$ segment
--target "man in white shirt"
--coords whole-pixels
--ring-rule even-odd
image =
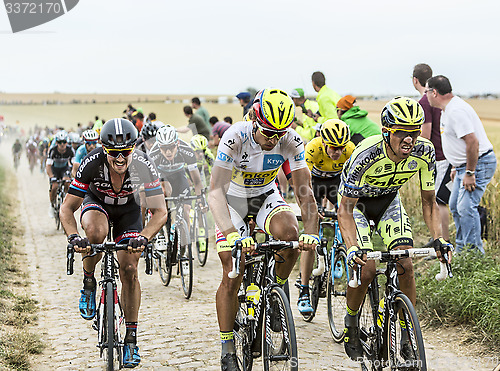
[[[455,171],[453,187],[450,197],[449,204],[456,226],[456,244],[457,252],[461,252],[464,247],[469,245],[478,249],[484,254],[481,237],[481,227],[479,213],[477,208],[488,184],[491,180],[495,172],[497,160],[491,143],[488,139],[483,126],[477,114],[471,106],[459,97],[454,95],[449,80],[445,76],[440,75],[427,79],[425,92],[431,106],[442,109],[441,122],[441,132],[442,146],[445,157],[454,167]]]

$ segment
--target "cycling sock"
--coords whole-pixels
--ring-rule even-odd
[[[350,309],[348,305],[346,303],[346,309],[347,313],[345,319],[345,325],[351,327],[356,327],[358,326],[357,321],[357,315],[359,311],[359,308],[358,310],[354,310]]]
[[[96,281],[94,275],[94,271],[90,272],[88,272],[84,269],[83,268],[84,276],[83,282],[84,286],[84,289],[91,290],[93,290],[96,286]]]
[[[227,332],[225,332],[221,331],[220,333],[222,350],[221,348],[221,355],[223,358],[225,354],[229,353],[234,354],[236,353],[234,341],[234,335],[233,331]]]
[[[125,322],[126,328],[126,334],[124,340],[125,343],[131,343],[135,344],[136,342],[137,328],[137,322]]]
[[[275,277],[276,277],[276,281],[279,285],[283,286],[287,281],[288,278],[283,279],[276,274]]]
[[[309,285],[301,285],[301,290],[299,296],[300,297],[305,296],[303,295],[308,295],[310,294],[309,289]]]

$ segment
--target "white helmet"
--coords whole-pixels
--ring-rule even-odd
[[[178,134],[175,128],[169,125],[166,125],[160,128],[159,128],[156,134],[156,140],[160,146],[165,145],[167,145],[177,143],[178,139]]]
[[[68,142],[71,143],[81,143],[81,139],[78,133],[72,132],[68,134]]]
[[[58,132],[57,132],[55,136],[56,143],[57,142],[68,141],[68,135],[66,131],[62,130]]]
[[[99,138],[99,134],[94,130],[85,130],[82,135],[85,141],[97,141]]]

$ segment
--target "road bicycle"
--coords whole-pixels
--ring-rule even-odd
[[[208,256],[209,230],[207,218],[206,214],[202,210],[201,205],[196,201],[193,209],[192,207],[191,230],[191,239],[194,243],[196,248],[197,256],[200,266],[205,266]]]
[[[196,196],[179,196],[177,197],[165,197],[166,202],[173,202],[175,206],[175,218],[172,217],[172,207],[168,207],[168,216],[166,224],[158,233],[155,237],[153,242],[154,248],[154,257],[157,261],[159,275],[163,285],[168,286],[171,280],[173,267],[177,265],[177,273],[181,278],[182,286],[185,298],[189,299],[192,293],[193,283],[193,261],[191,245],[191,239],[188,226],[184,216],[184,201],[191,201],[199,198]]]
[[[71,184],[71,180],[67,179],[58,179],[57,182],[57,188],[55,201],[53,207],[55,223],[56,223],[56,229],[59,230],[61,225],[60,216],[60,208],[63,202],[67,192],[67,186],[70,182]]]
[[[115,257],[114,252],[122,250],[127,250],[128,244],[117,244],[109,240],[101,244],[91,244],[91,254],[84,256],[82,260],[100,253],[104,253],[101,263],[101,280],[98,282],[101,289],[96,316],[92,327],[98,332],[98,347],[100,351],[100,357],[105,359],[107,371],[123,368],[123,353],[125,326],[124,313],[119,299],[116,279],[118,275],[119,265],[118,261]],[[145,271],[147,275],[152,275],[152,244],[148,244],[143,252],[146,263],[146,267]],[[67,250],[67,274],[72,275],[74,271],[73,267],[75,250],[72,245],[68,243]]]
[[[378,269],[373,280],[369,285],[364,301],[359,311],[359,324],[360,336],[364,357],[361,361],[361,370],[379,371],[388,366],[393,370],[416,370],[423,371],[427,370],[424,344],[420,326],[416,312],[410,300],[399,288],[399,282],[397,269],[398,261],[405,258],[423,256],[437,256],[434,248],[412,248],[405,250],[392,250],[388,252],[376,251],[367,253],[368,260],[373,260],[388,264],[385,270]],[[435,278],[440,281],[452,276],[451,267],[449,263],[440,262],[440,271]],[[361,266],[353,270],[352,278],[349,282],[349,286],[355,288],[361,284]],[[378,275],[386,275],[385,293],[380,300],[379,291]]]
[[[241,370],[247,371],[252,369],[253,359],[262,356],[264,370],[298,370],[298,355],[295,328],[289,299],[280,285],[275,282],[274,268],[276,261],[284,261],[279,252],[285,248],[298,248],[298,241],[288,242],[272,240],[255,244],[256,252],[252,255],[246,255],[242,282],[238,294],[238,308],[233,330],[238,361]],[[231,278],[236,278],[240,273],[240,267],[242,251],[241,243],[237,243],[232,252],[233,260],[233,270],[227,275]]]

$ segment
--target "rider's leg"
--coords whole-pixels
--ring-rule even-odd
[[[87,210],[82,210],[83,213],[81,217],[81,225],[85,232],[86,236],[91,244],[98,244],[104,241],[108,233],[108,218],[103,212],[95,209],[91,209]],[[97,254],[96,256],[87,258],[83,261],[83,267],[86,272],[94,272],[95,266],[100,259],[102,254]]]
[[[126,322],[131,322],[136,324],[138,319],[138,315],[141,299],[141,289],[138,277],[138,262],[140,257],[140,253],[129,253],[125,251],[117,251],[117,257],[120,267],[119,272],[122,285],[121,295],[122,299],[124,313]],[[132,337],[131,331],[127,330],[127,334],[124,342],[135,342],[135,333]]]
[[[53,205],[55,202],[57,192],[58,184],[57,182],[52,182],[50,188],[49,195],[51,204]]]
[[[400,286],[401,291],[409,298],[414,306],[416,305],[416,287],[415,280],[414,276],[413,263],[411,258],[406,258],[398,262],[397,267],[398,274]],[[412,248],[412,246],[400,246],[394,249],[406,250],[407,249]]]

